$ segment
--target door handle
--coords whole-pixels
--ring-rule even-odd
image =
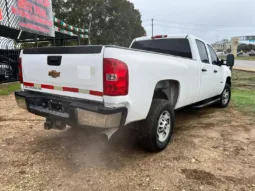
[[[207,72],[207,69],[202,69],[202,72]]]
[[[214,73],[217,73],[219,71],[215,70],[214,69]]]

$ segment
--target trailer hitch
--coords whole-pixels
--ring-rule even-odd
[[[44,129],[47,130],[55,129],[58,130],[64,130],[66,127],[66,125],[63,121],[57,120],[46,119],[46,122],[44,124]]]

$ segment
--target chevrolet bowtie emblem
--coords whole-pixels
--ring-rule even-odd
[[[48,76],[52,76],[50,77],[54,78],[60,77],[60,72],[58,72],[54,70],[50,71],[49,70]]]

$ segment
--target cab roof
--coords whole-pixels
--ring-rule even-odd
[[[202,41],[207,44],[209,44],[209,43],[195,36],[188,34],[168,34],[164,35],[156,35],[152,37],[150,36],[139,37],[133,40],[136,41],[150,40],[153,39],[168,39],[179,38],[183,38],[196,39]]]
[[[185,38],[190,35],[186,34],[167,34],[165,35],[156,35],[152,37],[163,36],[168,36],[164,38]],[[150,36],[146,36],[142,37],[139,37],[135,39],[137,41],[146,40],[150,40],[153,38]]]

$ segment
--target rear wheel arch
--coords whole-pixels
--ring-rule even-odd
[[[180,83],[176,80],[162,80],[158,82],[157,83],[155,87],[154,92],[153,99],[164,99],[169,101],[173,107],[175,107],[177,103],[179,97],[180,87]]]

